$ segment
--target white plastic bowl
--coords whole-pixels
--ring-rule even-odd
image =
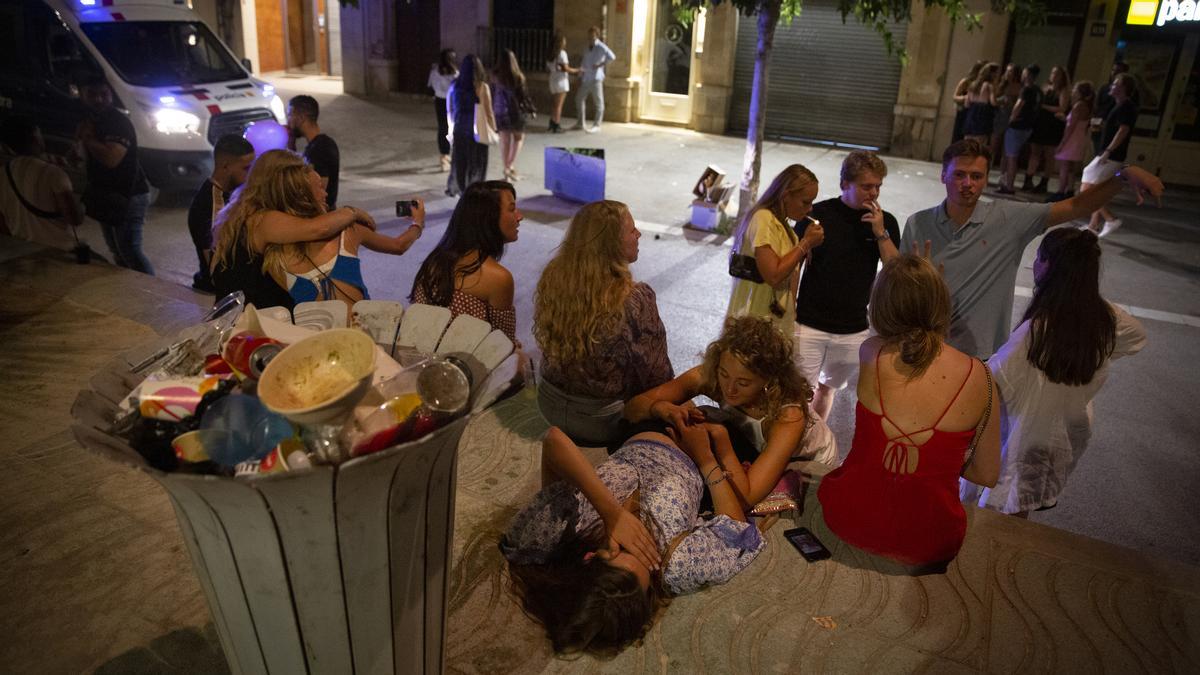
[[[295,423],[309,426],[339,422],[347,416],[369,388],[375,365],[376,347],[368,334],[356,329],[331,329],[305,338],[285,348],[268,364],[258,382],[258,396],[266,407]]]

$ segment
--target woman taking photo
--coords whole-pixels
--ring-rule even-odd
[[[956,556],[966,532],[966,516],[958,495],[958,476],[981,485],[994,485],[999,471],[999,398],[985,365],[944,343],[950,324],[951,296],[938,270],[926,259],[908,253],[886,262],[876,279],[869,307],[871,325],[878,335],[867,339],[861,347],[855,432],[852,449],[842,465],[823,478],[818,493],[826,524],[843,542],[916,568],[914,573],[938,572]]]
[[[766,545],[756,525],[749,523],[728,479],[714,457],[712,435],[716,425],[695,424],[663,433],[646,432],[635,435],[605,462],[595,469],[574,443],[556,428],[551,428],[542,444],[542,489],[514,519],[499,547],[508,560],[514,589],[527,614],[543,624],[556,654],[587,652],[610,656],[644,637],[670,596],[694,592],[710,585],[726,582],[751,563]],[[701,498],[708,488],[715,516],[703,521],[699,516]]]
[[[617,439],[625,400],[674,378],[667,350],[664,326],[659,316],[655,293],[647,284],[633,281],[628,266],[637,260],[639,232],[625,203],[608,200],[587,204],[576,213],[554,258],[544,268],[534,300],[534,334],[542,353],[538,403],[544,417],[581,445],[605,446]]]
[[[476,124],[493,129],[496,123],[493,111],[491,92],[487,82],[487,74],[480,61],[474,54],[468,54],[462,60],[460,70],[447,99],[450,119],[453,123],[453,136],[451,169],[446,192],[450,197],[464,194],[468,186],[485,180],[488,160],[488,145],[475,141]],[[484,119],[475,120],[477,103]]]
[[[570,66],[566,49],[566,38],[562,33],[556,33],[546,60],[549,73],[549,88],[553,103],[548,130],[552,133],[562,133],[562,128],[560,123],[562,109],[566,96],[570,89],[569,75],[580,73],[579,69]]]
[[[533,103],[526,90],[526,79],[513,52],[507,48],[501,56],[497,65],[493,72],[494,104],[496,124],[499,134],[501,152],[506,180],[513,182],[521,179],[515,169],[515,162],[523,146],[527,116],[535,114]]]
[[[795,304],[800,264],[811,250],[823,241],[824,233],[820,223],[809,221],[801,238],[788,224],[789,220],[799,224],[810,212],[818,191],[818,183],[814,174],[802,165],[794,164],[785,169],[775,178],[755,205],[748,212],[734,235],[739,246],[735,255],[751,257],[759,281],[735,277],[727,317],[747,315],[770,318],[788,336],[795,331]]]
[[[500,181],[487,181],[469,186],[456,207],[441,239],[420,266],[409,297],[410,301],[450,308],[453,316],[467,314],[485,321],[504,332],[516,345],[516,315],[513,303],[514,287],[512,274],[499,263],[506,245],[516,241],[522,215],[517,207],[515,190],[511,184]]]
[[[439,61],[432,66],[426,85],[434,92],[434,109],[437,126],[437,144],[440,155],[440,166],[442,172],[448,172],[451,164],[447,101],[450,88],[458,74],[458,70],[454,64],[457,57],[454,49],[444,49],[440,52]]]
[[[1003,465],[997,485],[981,492],[975,485],[962,484],[963,500],[1025,518],[1030,511],[1052,508],[1089,445],[1092,425],[1092,402],[1107,378],[1110,361],[1139,352],[1145,344],[1146,334],[1140,323],[1122,309],[1102,299],[1099,288],[1101,248],[1093,232],[1060,227],[1045,234],[1033,264],[1035,290],[1021,323],[990,361],[1004,406],[1006,432],[1003,442]]]
[[[655,388],[633,398],[625,406],[625,417],[631,424],[656,419],[679,428],[704,421],[704,417],[690,400],[703,394],[719,404],[728,417],[727,423],[741,433],[752,447],[748,456],[738,457],[724,426],[715,431],[714,451],[746,510],[751,510],[771,493],[792,460],[813,460],[831,465],[837,461],[836,443],[824,422],[808,410],[813,391],[793,363],[793,340],[763,317],[727,317],[721,337],[707,347],[702,364]]]
[[[273,150],[263,154],[252,165],[245,184],[235,192],[231,201],[217,216],[212,268],[212,278],[218,299],[238,290],[245,292],[247,302],[261,308],[281,306],[291,309],[295,303],[285,286],[286,260],[283,246],[336,238],[341,232],[358,224],[373,231],[375,224],[369,213],[347,205],[328,213],[324,211],[324,188],[320,176],[296,154],[286,150]]]

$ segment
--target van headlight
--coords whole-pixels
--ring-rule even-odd
[[[197,133],[200,126],[200,120],[198,116],[182,110],[162,108],[155,110],[152,114],[155,123],[155,127],[158,132],[167,135]]]
[[[270,104],[270,109],[277,121],[281,124],[286,124],[286,112],[284,104],[281,98],[277,95],[272,97]]]

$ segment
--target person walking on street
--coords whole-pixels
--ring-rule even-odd
[[[443,173],[448,172],[451,164],[447,101],[448,92],[454,80],[458,75],[458,70],[454,63],[457,57],[454,49],[448,48],[440,51],[439,61],[432,66],[428,80],[427,85],[434,93],[434,109],[437,128],[437,145],[440,156],[440,168]]]
[[[336,142],[329,136],[323,133],[318,122],[319,114],[319,104],[312,96],[300,95],[289,100],[287,115],[287,122],[290,134],[289,149],[295,151],[298,138],[304,138],[307,143],[303,151],[303,157],[314,169],[323,180],[327,195],[327,210],[332,211],[336,210],[339,184],[340,154]]]
[[[62,168],[43,159],[46,149],[41,130],[31,118],[23,116],[10,116],[0,124],[0,141],[17,156],[5,164],[0,182],[0,232],[6,232],[12,236],[66,251],[72,250],[80,245],[74,229],[83,222],[83,212],[75,198],[70,178]]]
[[[488,161],[488,145],[476,141],[476,125],[495,127],[495,118],[492,106],[492,99],[486,71],[478,57],[469,53],[462,59],[459,74],[449,92],[448,109],[453,129],[451,172],[448,178],[446,192],[448,196],[464,195],[470,185],[485,181]],[[477,106],[484,119],[476,120]]]
[[[588,30],[589,46],[585,53],[581,64],[582,80],[576,98],[578,120],[573,129],[583,129],[589,133],[599,132],[604,113],[604,97],[603,86],[605,78],[605,66],[615,60],[615,55],[611,49],[600,40],[601,31],[597,26],[593,26]],[[586,103],[589,96],[595,99],[597,111],[594,125],[590,128],[586,127]]]
[[[987,359],[1009,338],[1016,276],[1026,245],[1050,227],[1089,215],[1106,203],[1128,184],[1135,192],[1139,205],[1147,194],[1160,201],[1164,189],[1161,180],[1139,167],[1128,165],[1070,199],[1046,205],[1008,201],[980,202],[990,159],[988,146],[967,139],[950,145],[942,155],[942,181],[947,191],[943,203],[911,215],[903,231],[900,248],[906,252],[923,244],[936,266],[940,264],[954,304],[947,343],[966,354]]]
[[[135,129],[128,117],[113,106],[112,91],[107,81],[99,74],[85,82],[80,96],[88,112],[77,131],[76,137],[85,154],[88,183],[83,199],[88,214],[99,222],[107,245],[117,265],[153,275],[153,267],[142,251],[142,236],[146,213],[150,200],[149,185],[138,159],[138,147]]]
[[[837,392],[856,377],[859,348],[869,335],[867,304],[880,260],[886,262],[897,255],[900,233],[896,217],[880,208],[878,199],[887,167],[875,153],[854,150],[844,159],[841,170],[841,195],[815,204],[812,211],[813,218],[820,222],[824,232],[824,242],[813,250],[804,266],[796,303],[796,359],[800,372],[814,389],[813,412],[827,420]],[[797,234],[802,236],[810,220],[797,227]]]
[[[193,276],[192,288],[203,293],[216,293],[211,278],[211,264],[213,244],[213,226],[216,216],[229,201],[233,190],[243,184],[255,158],[254,147],[239,134],[228,134],[218,139],[213,151],[214,169],[211,176],[204,181],[195,194],[188,211],[187,220],[189,232],[197,254],[199,269]]]
[[[1127,155],[1130,139],[1137,120],[1136,85],[1133,77],[1126,73],[1120,73],[1115,78],[1110,88],[1110,95],[1115,104],[1106,117],[1102,127],[1102,151],[1083,169],[1081,191],[1107,180],[1120,173]],[[1106,198],[1091,215],[1088,227],[1101,238],[1105,238],[1124,224],[1107,207]]]
[[[493,72],[494,110],[506,180],[513,182],[521,180],[514,166],[524,143],[526,122],[528,117],[536,115],[533,103],[527,92],[525,76],[521,69],[514,52],[505,48]]]

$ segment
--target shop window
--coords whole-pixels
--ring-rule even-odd
[[[1200,142],[1200,56],[1194,59],[1183,93],[1175,110],[1173,140],[1191,142]]]
[[[1177,36],[1161,35],[1152,40],[1123,40],[1118,43],[1118,52],[1129,67],[1129,72],[1134,78],[1138,87],[1139,113],[1134,133],[1140,136],[1158,136],[1181,48],[1181,39]]]

